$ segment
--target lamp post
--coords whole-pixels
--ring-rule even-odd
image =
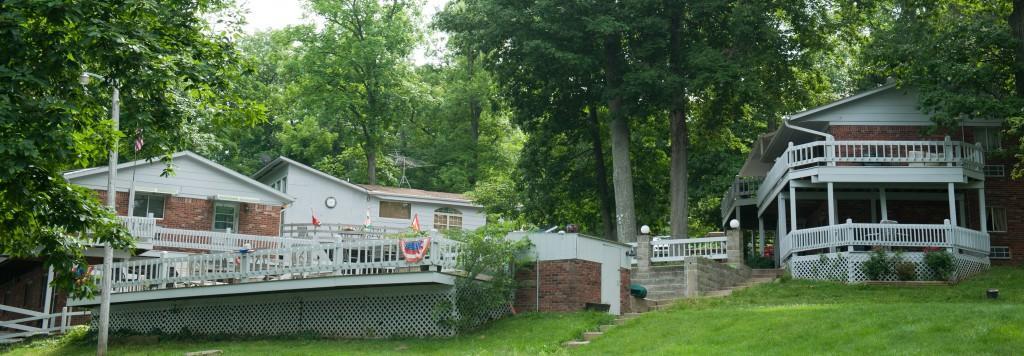
[[[110,300],[112,277],[113,250],[110,243],[105,243],[102,273],[100,317],[98,334],[97,355],[101,356],[106,355],[108,339]],[[106,202],[110,210],[117,214],[116,203],[116,191],[115,184],[118,156],[117,145],[115,141],[109,152],[108,163],[108,176]],[[119,89],[115,82],[109,80],[112,90],[111,117],[115,130],[119,130]],[[83,72],[78,79],[80,84],[84,86],[89,84],[91,78],[107,81],[104,77],[93,73]]]

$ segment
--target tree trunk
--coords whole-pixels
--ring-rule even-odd
[[[1014,48],[1015,55],[1013,68],[1014,74],[1016,95],[1019,97],[1024,97],[1024,0],[1013,0],[1013,10],[1008,20],[1011,30],[1011,35],[1016,41]]]
[[[474,185],[476,181],[478,173],[479,146],[478,146],[480,131],[480,120],[482,113],[482,108],[477,96],[473,95],[477,93],[471,93],[469,102],[470,116],[470,132],[472,155],[472,159],[470,163],[470,167],[468,181],[470,185]],[[467,57],[467,63],[469,80],[471,85],[474,84],[473,80],[475,72],[475,51],[470,51]]]
[[[673,238],[688,238],[688,140],[687,113],[687,100],[685,90],[685,85],[676,85],[671,104],[670,114],[670,136],[671,142],[670,157],[670,222],[671,234]],[[678,83],[683,83],[681,38],[682,34],[681,23],[681,12],[678,6],[670,5],[670,19],[669,68]]]
[[[612,144],[613,181],[616,210],[616,218],[617,242],[636,242],[636,220],[630,154],[630,132],[628,122],[622,107],[622,96],[620,92],[622,81],[624,61],[619,34],[614,34],[606,37],[604,41],[604,59],[606,82],[606,89],[610,94],[608,98],[608,106],[611,117],[610,127]]]
[[[608,188],[608,178],[604,155],[598,115],[596,106],[589,106],[588,111],[593,158],[595,163],[595,184],[597,188],[597,193],[599,198],[600,212],[604,232],[603,236],[609,239],[616,235],[612,209],[614,204]]]
[[[375,148],[371,147],[365,147],[364,149],[366,154],[367,164],[368,184],[373,185],[377,185],[376,175],[377,157],[377,153]]]

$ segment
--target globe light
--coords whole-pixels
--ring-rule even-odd
[[[737,219],[733,219],[729,222],[729,226],[733,229],[736,229],[740,227],[740,223]]]
[[[640,229],[641,234],[647,235],[650,234],[650,227],[647,225],[643,225]]]

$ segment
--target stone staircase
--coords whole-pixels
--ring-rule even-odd
[[[633,312],[623,314],[615,319],[612,324],[600,325],[597,330],[584,332],[579,339],[568,341],[562,344],[567,348],[576,348],[588,344],[609,330],[639,316],[644,312],[665,309],[677,301],[686,297],[685,282],[685,275],[681,266],[669,266],[665,267],[653,267],[650,272],[641,272],[634,270],[631,274],[631,282],[640,284],[648,288],[648,294],[646,299],[633,298]],[[723,297],[731,295],[733,291],[747,288],[759,284],[773,282],[782,275],[783,269],[752,269],[750,278],[738,285],[725,289],[701,293],[699,297]]]

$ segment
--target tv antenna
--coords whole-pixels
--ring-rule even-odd
[[[397,150],[388,155],[395,163],[401,167],[401,177],[398,186],[403,187],[412,188],[405,171],[410,168],[417,168],[431,166],[431,165],[419,160],[403,155]]]

